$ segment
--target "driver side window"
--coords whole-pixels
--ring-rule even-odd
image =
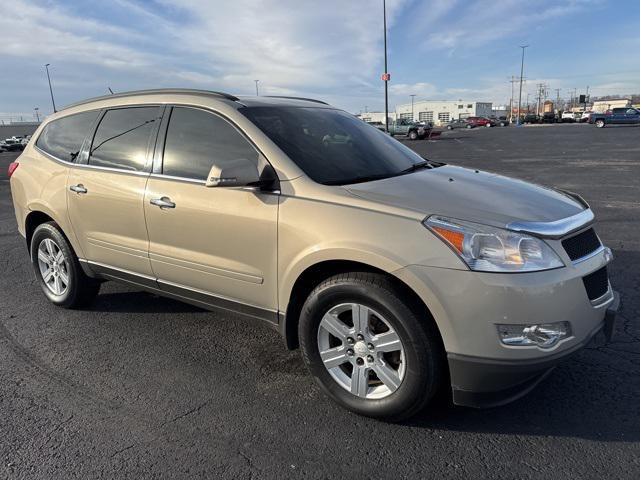
[[[205,180],[213,164],[222,167],[235,161],[240,158],[245,158],[258,165],[259,155],[257,151],[242,134],[228,122],[219,116],[200,109],[185,107],[173,107],[171,114],[165,140],[162,174],[172,176],[200,180]]]

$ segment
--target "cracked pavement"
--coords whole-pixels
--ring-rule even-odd
[[[507,406],[481,411],[438,404],[405,424],[390,424],[356,416],[335,405],[320,392],[304,368],[298,352],[287,352],[275,330],[234,316],[212,313],[113,283],[105,284],[96,303],[86,311],[65,311],[48,304],[34,279],[23,240],[17,233],[5,168],[16,154],[0,153],[0,340],[0,478],[84,479],[91,478],[342,478],[355,475],[364,478],[640,478],[640,274],[640,127],[597,128],[587,125],[559,125],[541,127],[480,129],[446,132],[440,140],[406,143],[434,160],[478,168],[575,191],[588,200],[597,216],[596,230],[616,256],[610,268],[612,286],[620,292],[622,304],[613,342],[605,345],[602,336],[557,369],[529,395]]]

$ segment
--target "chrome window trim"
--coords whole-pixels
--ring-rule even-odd
[[[548,238],[560,238],[583,228],[592,223],[595,217],[591,209],[586,209],[581,212],[572,216],[554,221],[548,222],[536,222],[518,221],[507,223],[506,228],[513,231],[531,234],[536,236]]]

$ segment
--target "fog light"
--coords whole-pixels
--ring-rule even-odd
[[[569,322],[556,322],[558,323],[525,325],[517,325],[503,324],[497,325],[499,335],[502,343],[511,346],[537,346],[541,348],[549,348],[554,346],[561,340],[571,336],[571,330]]]

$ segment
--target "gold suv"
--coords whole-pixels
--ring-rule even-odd
[[[530,390],[561,360],[580,348],[602,329],[610,336],[618,300],[608,281],[607,266],[612,256],[593,230],[593,213],[579,196],[492,174],[428,161],[374,127],[321,101],[297,98],[239,97],[215,92],[187,90],[153,90],[107,96],[72,105],[45,120],[17,161],[10,165],[11,187],[19,231],[26,239],[33,267],[45,295],[56,305],[74,309],[92,301],[104,280],[120,281],[202,307],[232,311],[266,322],[281,332],[289,348],[301,347],[307,365],[325,392],[342,405],[361,414],[392,419],[406,418],[423,408],[442,385],[450,386],[454,403],[482,407],[504,403]]]

